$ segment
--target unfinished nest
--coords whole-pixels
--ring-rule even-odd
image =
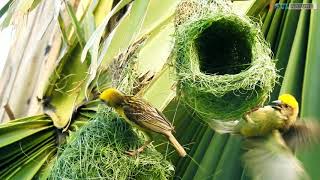
[[[277,75],[275,65],[271,57],[271,51],[268,44],[265,41],[257,23],[252,22],[248,17],[237,15],[228,5],[222,1],[209,2],[207,1],[183,1],[178,7],[178,11],[175,23],[176,30],[175,37],[176,38],[174,51],[175,63],[178,81],[177,91],[184,101],[206,120],[216,119],[226,121],[238,119],[247,111],[256,106],[263,103],[269,95],[273,88],[277,79]],[[183,15],[185,8],[187,15]]]
[[[136,157],[128,156],[124,151],[134,150],[140,147],[144,142],[144,138],[142,134],[133,130],[129,124],[128,124],[109,108],[104,106],[99,106],[97,113],[93,115],[88,115],[84,112],[78,112],[89,118],[94,117],[86,124],[74,133],[70,134],[68,141],[60,148],[58,157],[54,163],[48,179],[99,179],[122,180],[139,180],[150,179],[159,180],[170,179],[174,172],[174,168],[172,164],[166,160],[164,156],[160,153],[151,145]],[[91,85],[90,89],[94,89],[94,91],[101,92],[105,89],[111,87],[115,87],[123,92],[127,94],[131,94],[138,90],[134,85],[138,84],[139,88],[141,88],[137,79],[135,55],[144,41],[145,37],[129,46],[127,50],[117,56],[107,69],[101,65],[97,75]]]
[[[147,148],[144,152],[138,155],[138,157],[132,157],[125,154],[125,151],[137,148],[144,143],[141,140],[142,137],[133,131],[131,127],[127,124],[115,114],[109,111],[102,113],[98,113],[96,117],[85,126],[74,134],[70,136],[71,138],[68,143],[60,151],[61,153],[54,165],[51,172],[50,179],[108,179],[112,180],[116,179],[120,180],[141,179],[168,179],[173,173],[174,168],[163,156],[152,147]]]

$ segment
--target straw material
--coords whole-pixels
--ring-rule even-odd
[[[204,120],[208,121],[215,119],[226,121],[234,120],[239,118],[248,110],[263,103],[269,95],[273,88],[278,77],[274,62],[271,58],[271,51],[269,46],[264,39],[258,24],[249,19],[248,17],[237,14],[230,6],[227,2],[221,1],[210,2],[202,0],[196,1],[189,0],[181,2],[177,9],[177,13],[175,21],[176,30],[175,35],[176,40],[174,50],[174,56],[178,83],[177,90],[183,101],[195,110]]]

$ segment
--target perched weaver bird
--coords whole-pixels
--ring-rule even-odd
[[[170,141],[181,157],[186,156],[186,152],[173,135],[172,132],[174,128],[170,122],[166,118],[158,109],[154,107],[144,100],[136,96],[125,95],[116,89],[110,88],[100,94],[99,98],[109,106],[115,109],[116,112],[126,120],[129,124],[143,131],[148,139],[146,141],[143,146],[134,151],[128,152],[128,154],[133,156],[143,151],[146,146],[152,142],[151,137],[153,132],[159,133],[163,135]]]
[[[295,98],[289,94],[284,94],[279,96],[278,100],[274,101],[269,105],[260,108],[256,108],[246,113],[240,121],[230,122],[225,122],[213,121],[210,125],[216,132],[225,133],[238,134],[245,138],[244,148],[247,150],[243,155],[243,159],[245,168],[254,179],[264,180],[283,179],[293,180],[308,179],[308,178],[300,162],[295,157],[293,153],[295,151],[299,148],[320,140],[320,125],[314,121],[306,121],[298,120],[299,105]]]

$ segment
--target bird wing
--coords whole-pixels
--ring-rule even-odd
[[[296,180],[309,179],[308,175],[305,172],[299,160],[295,157],[290,149],[286,145],[283,140],[279,131],[275,131],[267,137],[247,139],[244,145],[246,151],[242,158],[244,162],[244,167],[246,172],[255,180],[276,180],[274,179],[284,180],[288,179],[292,180]]]
[[[313,120],[304,121],[300,120],[290,127],[289,130],[282,133],[284,139],[287,145],[294,151],[298,150],[300,148],[305,148],[313,144],[314,143],[320,143],[320,126],[318,122]]]
[[[171,124],[161,112],[151,105],[145,101],[139,98],[131,97],[127,97],[123,106],[123,111],[128,120],[132,121],[133,122],[138,126],[144,129],[149,130],[163,134],[165,132],[174,130],[173,126]]]

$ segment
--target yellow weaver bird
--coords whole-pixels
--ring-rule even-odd
[[[294,96],[288,94],[284,94],[279,96],[278,100],[274,101],[269,105],[254,109],[245,114],[240,121],[230,122],[225,122],[213,121],[209,124],[216,132],[225,133],[238,134],[245,138],[244,148],[247,150],[242,157],[246,171],[251,175],[253,179],[265,180],[282,179],[298,180],[305,179],[309,179],[308,175],[305,172],[299,160],[294,156],[293,152],[299,148],[310,144],[320,140],[320,125],[314,121],[303,121],[298,119],[299,105]]]
[[[292,95],[288,94],[284,94],[280,96],[277,101],[273,101],[271,105],[260,108],[254,109],[246,114],[244,117],[244,121],[240,122],[236,129],[240,132],[240,134],[246,137],[261,136],[267,135],[275,129],[279,130],[283,132],[289,130],[296,122],[298,117],[299,107],[298,103]]]
[[[127,121],[131,125],[138,128],[144,132],[148,139],[143,146],[134,151],[128,152],[128,154],[133,156],[143,151],[146,146],[152,142],[151,139],[152,135],[150,133],[156,132],[161,134],[165,136],[172,144],[181,157],[186,156],[186,152],[173,135],[174,127],[160,111],[144,100],[136,96],[125,95],[116,89],[114,88],[110,88],[105,90],[100,94],[99,98],[109,106],[115,109],[115,111]]]
[[[216,131],[222,133],[240,134],[244,137],[255,137],[264,136],[270,134],[273,130],[278,130],[284,133],[297,126],[302,126],[301,122],[297,122],[299,110],[299,106],[297,100],[292,95],[288,94],[284,94],[279,96],[278,100],[274,101],[269,105],[259,108],[255,108],[250,111],[246,113],[240,121],[230,122],[225,122],[213,121],[209,125]]]

